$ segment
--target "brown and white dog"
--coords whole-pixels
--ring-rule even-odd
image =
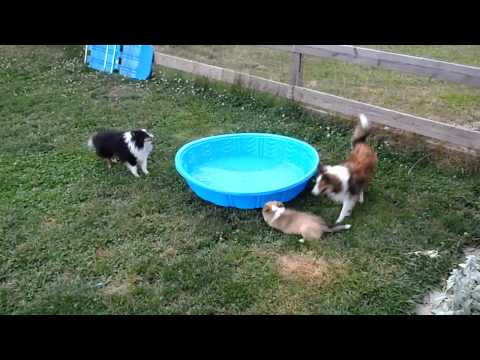
[[[330,233],[350,229],[351,225],[339,225],[331,227],[321,217],[309,213],[286,209],[283,203],[278,201],[266,202],[262,210],[263,217],[266,223],[273,228],[281,231],[286,234],[293,234],[303,236],[299,241],[303,243],[306,240],[319,240],[324,233]]]
[[[360,114],[359,117],[360,122],[355,129],[352,139],[352,150],[347,160],[340,165],[332,166],[321,166],[319,169],[319,175],[311,193],[317,196],[324,193],[332,200],[338,203],[342,203],[342,209],[336,223],[341,223],[348,216],[350,216],[353,209],[357,202],[363,203],[364,199],[364,191],[370,182],[374,175],[378,159],[375,152],[365,141],[370,132],[370,127],[366,115]]]

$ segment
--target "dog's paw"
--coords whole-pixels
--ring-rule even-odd
[[[350,229],[352,226],[351,224],[346,224],[345,227],[346,230]]]

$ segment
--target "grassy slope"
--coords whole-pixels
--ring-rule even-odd
[[[425,117],[442,122],[460,125],[470,128],[480,129],[480,89],[403,73],[384,69],[345,63],[334,59],[325,59],[307,56],[305,61],[304,72],[305,86],[310,88],[361,101]],[[261,76],[284,82],[289,82],[289,53],[248,46],[160,46],[161,50],[172,54]],[[372,47],[402,53],[473,65],[479,65],[480,46],[475,45],[465,46],[401,45],[377,45]]]
[[[348,150],[351,130],[340,125],[333,118],[314,116],[282,100],[198,81],[194,82],[173,73],[159,73],[154,81],[138,82],[89,71],[81,63],[81,53],[75,48],[22,48],[0,47],[0,119],[2,127],[0,198],[0,314],[95,313],[153,313],[157,314],[264,313],[395,314],[411,312],[412,301],[446,277],[450,268],[460,258],[459,249],[465,243],[480,238],[478,177],[467,175],[462,170],[439,169],[420,153],[400,153],[377,139],[374,143],[381,157],[378,174],[364,205],[358,207],[350,221],[353,229],[302,247],[295,238],[277,233],[264,225],[259,212],[219,208],[198,200],[176,174],[173,162],[175,151],[187,141],[212,134],[242,131],[266,131],[293,136],[309,142],[318,148],[324,161],[339,162]],[[105,127],[127,128],[147,127],[157,135],[148,176],[137,180],[120,165],[110,171],[86,148],[86,140],[93,131]],[[284,254],[302,254],[341,263],[343,270],[328,284],[284,280],[277,271],[275,259]],[[332,222],[338,214],[339,206],[304,193],[290,205],[320,214]],[[406,254],[421,249],[439,249],[442,257],[431,260]]]
[[[360,45],[380,50],[395,52],[410,55],[435,59],[450,62],[475,66],[480,66],[480,46],[476,45]]]

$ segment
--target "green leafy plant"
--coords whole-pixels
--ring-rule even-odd
[[[469,255],[465,264],[460,264],[458,269],[453,270],[447,282],[445,290],[435,299],[432,313],[436,315],[463,315],[480,314],[480,263],[478,258],[473,255]]]

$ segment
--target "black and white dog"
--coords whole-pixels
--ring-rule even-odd
[[[91,148],[94,148],[98,156],[106,160],[108,168],[111,168],[112,162],[119,161],[126,164],[127,167],[134,176],[139,177],[138,170],[139,165],[144,174],[148,175],[147,162],[149,155],[153,149],[152,140],[155,137],[144,129],[139,129],[123,132],[109,130],[100,132],[96,134],[89,139],[88,144]]]

